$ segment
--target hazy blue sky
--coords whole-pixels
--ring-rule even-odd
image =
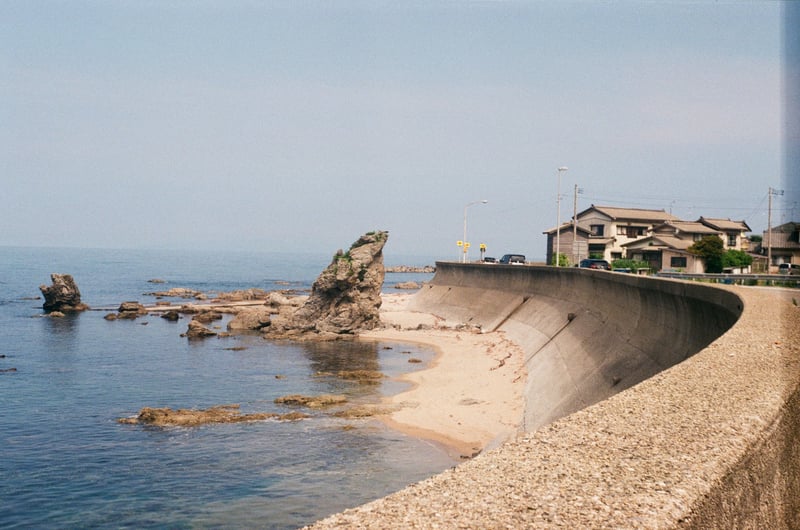
[[[701,216],[743,219],[759,234],[767,225],[767,188],[781,186],[781,3],[774,2],[529,2],[522,1],[322,2],[211,0],[66,1],[4,0],[0,9],[0,245],[247,249],[333,252],[372,228],[391,231],[385,253],[456,259],[466,204],[484,198],[490,202],[468,208],[468,240],[496,256],[512,251],[543,259],[546,239],[541,233],[556,224],[557,167],[569,166],[562,180],[562,221],[573,214],[573,185],[579,185],[578,211],[592,204],[665,209],[688,220]],[[798,205],[776,197],[773,225],[800,216]]]

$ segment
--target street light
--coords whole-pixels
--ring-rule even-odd
[[[555,266],[559,266],[560,250],[560,210],[561,196],[560,192],[561,182],[561,174],[569,169],[567,168],[569,167],[564,166],[557,168],[558,176],[557,203],[557,213],[556,236],[556,243]]]
[[[464,208],[463,247],[462,263],[466,263],[467,253],[469,246],[467,240],[467,211],[468,207],[478,204],[485,204],[489,202],[485,198],[484,200],[474,201],[466,204]]]

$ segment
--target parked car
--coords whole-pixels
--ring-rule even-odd
[[[800,265],[787,263],[783,263],[779,265],[778,270],[779,274],[794,275],[800,275]]]
[[[493,263],[491,264],[497,263],[497,262],[496,258],[492,257],[484,257],[481,261],[484,263]]]
[[[585,259],[581,261],[579,266],[582,268],[586,268],[606,270],[611,270],[609,262],[605,260],[601,259]]]
[[[524,265],[526,260],[525,255],[519,254],[504,254],[499,261],[499,263],[503,264],[520,265]]]

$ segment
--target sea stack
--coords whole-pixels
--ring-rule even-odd
[[[314,282],[310,296],[301,307],[272,316],[269,326],[263,329],[268,337],[278,337],[329,340],[352,336],[359,331],[374,329],[380,325],[381,292],[385,274],[382,251],[388,239],[388,231],[373,231],[365,234],[355,241],[347,251],[338,250],[329,265]]]
[[[48,286],[42,285],[39,288],[43,295],[45,300],[43,305],[43,309],[48,312],[58,311],[62,312],[75,311],[82,311],[90,308],[87,305],[81,302],[81,294],[72,276],[68,274],[59,274],[53,273],[51,276],[52,285]]]

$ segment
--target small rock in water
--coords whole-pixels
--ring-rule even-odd
[[[188,325],[187,332],[183,336],[190,338],[204,338],[214,336],[218,334],[204,326],[198,321],[193,319]]]

